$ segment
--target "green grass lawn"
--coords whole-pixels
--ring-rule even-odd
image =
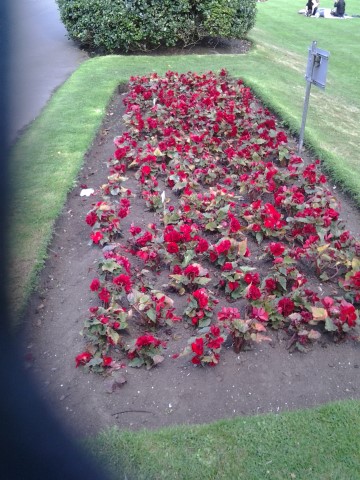
[[[114,479],[159,480],[292,480],[355,480],[360,478],[360,403],[352,401],[334,403],[309,410],[286,413],[278,415],[272,414],[223,420],[207,425],[174,427],[153,431],[130,432],[113,429],[108,430],[86,443],[91,452],[112,472]]]

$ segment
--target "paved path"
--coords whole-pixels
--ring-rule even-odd
[[[66,31],[61,22],[55,0],[10,0],[12,58],[10,71],[11,99],[11,119],[9,141],[13,142],[21,130],[37,117],[55,89],[62,84],[87,56],[71,41],[67,39]]]

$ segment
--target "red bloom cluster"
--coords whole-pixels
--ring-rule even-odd
[[[137,348],[141,348],[149,346],[159,347],[162,343],[159,339],[151,335],[147,334],[137,338],[135,344]]]
[[[92,355],[88,352],[82,352],[81,354],[77,355],[75,359],[76,363],[76,367],[78,367],[81,365],[85,365],[92,359]]]
[[[209,332],[201,336],[196,338],[191,344],[191,352],[195,354],[191,360],[193,364],[198,365],[205,365],[214,366],[218,364],[220,359],[220,355],[219,353],[224,339],[221,335],[221,329],[216,325],[211,325]]]
[[[132,283],[131,279],[128,275],[122,274],[121,274],[118,276],[113,278],[113,284],[122,289],[127,293],[131,293],[130,292],[132,288]]]
[[[342,287],[351,301],[323,299],[323,309],[334,324],[333,331],[344,332],[358,324],[358,315],[353,303],[360,302],[360,247],[339,222],[338,206],[331,191],[325,187],[326,177],[320,172],[319,161],[306,166],[301,158],[292,153],[285,133],[277,128],[276,120],[267,110],[257,106],[249,89],[240,81],[230,81],[223,70],[220,75],[168,72],[163,78],[156,75],[131,78],[125,102],[128,131],[116,138],[114,157],[108,161],[110,173],[107,184],[101,190],[104,196],[88,213],[85,220],[92,229],[91,238],[94,244],[105,246],[104,259],[98,274],[89,287],[106,306],[119,302],[123,292],[135,298],[134,291],[143,292],[147,303],[138,310],[153,317],[166,310],[166,320],[177,320],[164,295],[152,293],[142,275],[131,277],[130,262],[113,250],[114,241],[121,233],[120,222],[130,214],[130,190],[122,186],[126,170],[134,168],[142,199],[161,219],[159,228],[152,224],[147,231],[131,223],[128,244],[120,247],[143,260],[147,268],[159,271],[165,264],[170,265],[171,286],[182,294],[195,290],[190,296],[183,316],[190,318],[194,326],[209,326],[217,300],[204,286],[210,281],[210,273],[198,262],[209,259],[213,266],[221,269],[219,286],[224,288],[228,300],[247,299],[246,320],[241,320],[239,310],[224,307],[217,317],[223,322],[239,323],[253,338],[265,326],[256,322],[267,322],[274,327],[277,321],[295,330],[298,338],[307,341],[311,336],[302,333],[312,318],[312,308],[318,308],[320,300],[317,294],[305,287],[307,279],[298,269],[300,262],[312,263],[321,279],[340,278]],[[210,350],[213,364],[217,363],[219,350],[223,340],[217,327],[212,325],[207,336],[198,337],[191,345],[194,363],[204,363],[204,357]],[[150,334],[138,338],[129,355],[135,355],[136,348],[159,347],[159,340]],[[259,245],[264,241],[263,255],[257,253],[251,261],[246,234],[254,236]],[[263,279],[255,269],[258,258],[267,260],[272,260],[269,274]],[[114,323],[107,312],[96,316],[102,332]],[[169,204],[169,200],[178,197],[180,207]],[[217,240],[213,245],[209,241],[210,235]],[[114,335],[111,341],[115,343],[119,340]],[[327,320],[325,328],[332,327]]]

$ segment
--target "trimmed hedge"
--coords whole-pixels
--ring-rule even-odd
[[[185,46],[196,42],[205,37],[219,37],[239,39],[243,38],[254,25],[256,12],[256,0],[100,0],[57,0],[62,20],[71,38],[87,48],[103,51],[104,53],[138,51],[146,51],[160,47]]]

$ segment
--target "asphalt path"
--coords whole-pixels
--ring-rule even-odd
[[[56,88],[60,86],[88,56],[67,38],[66,30],[61,21],[55,0],[11,0],[10,7],[10,36],[11,52],[9,77],[10,81],[10,111],[9,140],[11,144],[21,133],[39,114]]]

